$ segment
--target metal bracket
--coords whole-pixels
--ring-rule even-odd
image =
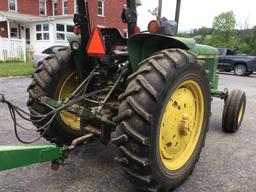
[[[56,101],[48,97],[45,96],[40,98],[40,103],[48,107],[53,109],[57,109],[61,108],[66,111],[78,115],[76,116],[85,117],[87,121],[94,120],[101,122],[104,125],[102,126],[111,127],[115,127],[115,123],[114,123],[111,121],[104,118],[103,118],[95,113],[92,112],[81,106],[76,105],[74,104],[70,106],[70,105],[65,103],[62,101]]]
[[[121,18],[124,24],[125,23],[132,23],[137,22],[137,13],[135,9],[124,8],[122,13]]]
[[[73,21],[75,25],[79,25],[83,24],[84,20],[84,17],[80,14],[74,14],[74,16]]]
[[[223,91],[213,90],[212,88],[211,93],[212,97],[218,98],[226,100],[228,96],[228,89],[225,88]]]
[[[71,150],[82,144],[85,144],[88,140],[94,136],[94,135],[90,133],[88,134],[87,134],[78,138],[74,139],[71,144],[71,145],[66,149]]]

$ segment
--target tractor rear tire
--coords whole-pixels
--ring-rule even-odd
[[[234,90],[229,93],[227,98],[225,102],[224,111],[223,109],[222,125],[223,131],[229,133],[234,133],[238,130],[242,123],[243,118],[246,106],[246,96],[244,92],[240,90]]]
[[[119,152],[116,159],[121,165],[130,178],[132,183],[136,185],[139,189],[147,191],[169,191],[184,182],[187,177],[191,174],[195,165],[199,159],[201,151],[205,143],[206,132],[208,131],[211,99],[209,81],[207,74],[202,67],[197,61],[196,57],[188,52],[180,49],[168,49],[157,53],[140,63],[139,69],[128,78],[129,82],[127,89],[119,98],[121,104],[118,116],[113,119],[117,124],[116,137],[111,141],[119,147]],[[176,151],[174,156],[170,151]],[[188,143],[183,142],[183,138]]]
[[[71,51],[70,47],[60,50],[54,55],[47,58],[40,62],[38,67],[32,76],[33,78],[32,82],[27,89],[29,94],[29,98],[27,104],[30,113],[35,115],[40,114],[47,114],[50,110],[49,108],[43,105],[39,104],[38,99],[39,97],[46,96],[55,100],[59,100],[63,85],[69,83],[70,90],[67,90],[70,92],[71,90],[76,88],[75,82],[68,82],[75,79],[74,75],[76,74],[75,68],[72,62]],[[69,145],[72,141],[74,139],[82,135],[79,130],[73,129],[66,123],[62,119],[61,113],[57,114],[55,118],[43,136],[47,140],[58,145]],[[44,131],[40,129],[49,119],[45,119],[47,120],[32,123],[39,129],[39,131],[41,135]],[[63,88],[65,95],[68,93]]]

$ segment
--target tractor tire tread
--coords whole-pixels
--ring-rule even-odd
[[[140,69],[133,73],[129,76],[128,76],[127,80],[130,81],[136,77],[137,77],[137,75],[150,72],[152,68],[150,66],[146,66],[146,67]]]
[[[135,184],[139,189],[147,191],[161,191],[162,187],[159,182],[154,180],[154,176],[151,169],[152,167],[150,160],[148,159],[148,155],[150,144],[150,135],[147,127],[151,125],[153,116],[152,112],[149,111],[149,106],[148,108],[141,104],[142,103],[142,99],[141,95],[156,105],[160,104],[159,96],[163,91],[163,87],[156,87],[154,83],[155,79],[158,78],[159,84],[163,84],[168,80],[169,76],[173,74],[177,68],[181,67],[187,63],[185,62],[197,64],[196,56],[180,49],[169,49],[157,53],[143,61],[139,64],[140,68],[136,72],[129,76],[129,83],[127,89],[119,98],[121,103],[118,116],[113,119],[117,122],[116,137],[125,134],[129,137],[126,142],[119,143],[119,155],[118,159],[125,172],[131,177],[131,182]],[[135,126],[131,126],[137,123],[145,126],[142,130]],[[150,74],[153,74],[155,78],[150,79]],[[136,86],[136,91],[131,91],[135,88]],[[141,183],[146,183],[145,185],[141,185]],[[123,158],[125,159],[125,163],[123,162]],[[201,153],[203,145],[200,150]],[[203,70],[202,67],[199,69]]]
[[[157,99],[159,96],[159,94],[156,90],[148,81],[148,80],[141,75],[138,75],[137,80],[145,89],[147,91],[148,91],[149,94],[152,95],[155,100],[157,100]]]
[[[136,162],[141,165],[144,166],[144,167],[149,165],[149,162],[147,158],[143,158],[139,157],[131,152],[126,147],[122,146],[120,146],[120,149],[127,158],[134,161],[135,162]]]
[[[125,132],[131,137],[138,142],[144,145],[148,145],[149,144],[148,139],[148,138],[138,132],[131,127],[127,122],[123,121],[124,122],[121,122],[120,126],[122,126],[122,128],[124,131]]]
[[[127,103],[130,104],[131,108],[140,116],[148,122],[150,123],[152,118],[152,114],[151,116],[147,111],[146,112],[143,108],[133,97],[129,96],[127,99]]]
[[[133,94],[139,92],[141,88],[141,87],[137,85],[135,86],[134,86],[129,89],[125,92],[119,95],[118,100],[121,101],[128,96]]]
[[[71,57],[71,51],[70,47],[67,47],[58,51],[55,55],[48,57],[39,63],[38,69],[33,73],[32,77],[33,79],[31,84],[29,85],[27,90],[29,94],[29,97],[27,102],[27,106],[31,114],[44,114],[48,109],[44,106],[38,103],[38,98],[43,96],[47,96],[52,90],[49,89],[53,80],[53,76],[57,73],[64,67],[68,65]],[[46,132],[43,137],[50,142],[59,145],[63,145],[69,143],[73,140],[72,136],[67,135],[59,130],[57,126],[51,125],[49,129]],[[46,120],[32,123],[38,128],[44,125]],[[39,129],[39,133],[41,134],[45,131]],[[34,117],[30,119],[35,120]]]
[[[127,168],[123,167],[124,171],[133,178],[136,178],[136,180],[149,184],[152,182],[152,178],[151,175],[141,175],[137,173],[136,173],[131,170]]]

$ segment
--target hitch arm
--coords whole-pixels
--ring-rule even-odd
[[[38,146],[0,146],[0,171],[6,170],[19,167],[30,165],[38,163],[41,163],[49,161],[53,161],[61,159],[65,150],[61,147],[58,147],[54,145],[40,145]]]
[[[71,113],[75,114],[80,117],[84,117],[88,120],[92,120],[99,121],[105,126],[115,128],[116,125],[111,121],[107,119],[105,119],[98,115],[92,112],[81,106],[72,105],[66,104],[62,101],[57,101],[45,96],[40,98],[40,103],[52,109],[55,109],[62,108],[62,110],[65,110]]]

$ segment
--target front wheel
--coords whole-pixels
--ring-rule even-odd
[[[210,112],[210,92],[209,81],[205,72],[197,62],[196,57],[186,51],[178,49],[169,49],[158,53],[141,63],[137,72],[130,76],[130,82],[126,90],[120,97],[121,104],[119,114],[115,119],[117,126],[116,137],[112,140],[119,146],[120,152],[117,160],[122,165],[125,172],[131,177],[131,181],[139,188],[148,191],[167,191],[174,188],[182,183],[192,171],[199,158],[202,149],[205,143],[205,138],[208,127]]]
[[[237,64],[236,66],[235,64],[234,71],[235,75],[241,76],[245,76],[247,72],[246,66],[242,64]]]
[[[235,133],[240,127],[241,126],[245,111],[246,107],[246,95],[243,91],[239,90],[234,90],[229,93],[227,98],[225,101],[225,106],[224,104],[222,123],[223,131],[226,132],[231,133]]]

